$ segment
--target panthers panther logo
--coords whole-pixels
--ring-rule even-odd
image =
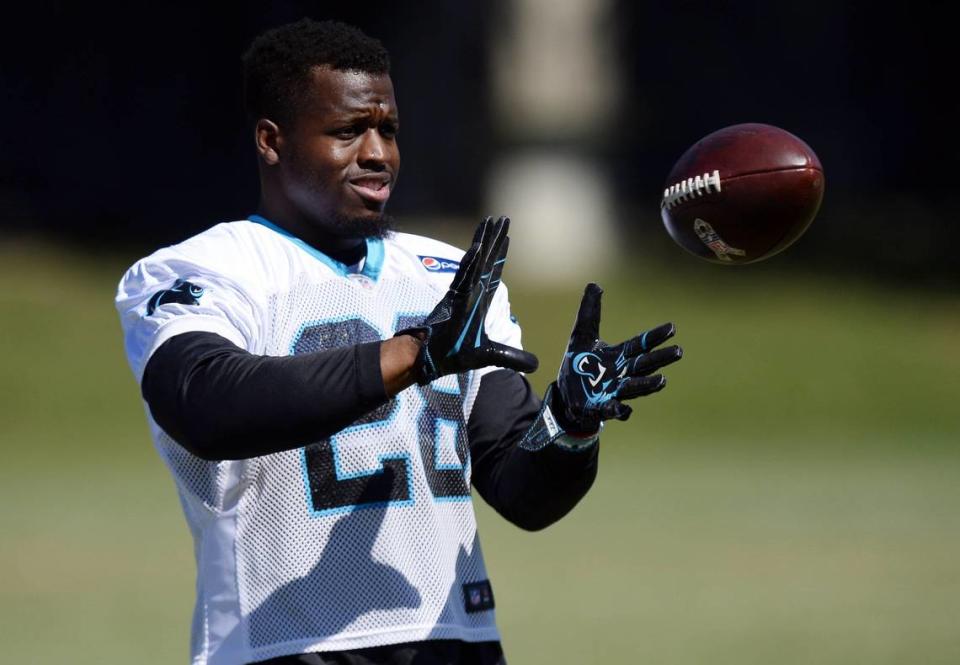
[[[165,304],[174,303],[189,305],[199,305],[199,299],[203,296],[205,289],[192,283],[182,279],[178,279],[170,289],[157,292],[150,298],[147,304],[147,316],[152,315],[158,306]]]
[[[585,401],[588,406],[597,406],[608,400],[614,395],[619,382],[618,370],[605,366],[598,355],[590,352],[583,352],[575,356],[572,361],[574,371],[581,379]]]
[[[582,353],[577,355],[573,362],[575,372],[580,375],[586,377],[592,389],[596,389],[607,373],[607,368],[600,362],[600,358],[595,354],[591,353]]]

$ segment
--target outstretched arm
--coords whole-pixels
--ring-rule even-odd
[[[675,334],[673,324],[664,324],[613,347],[599,339],[601,287],[591,283],[586,289],[557,381],[551,384],[542,402],[535,396],[523,377],[513,372],[494,372],[483,377],[470,420],[471,452],[474,466],[473,484],[488,503],[510,521],[529,531],[544,528],[567,514],[591,487],[597,471],[598,440],[603,421],[612,418],[627,420],[632,410],[623,401],[662,390],[666,380],[655,371],[682,358],[682,350],[676,346],[654,349]]]
[[[576,451],[559,445],[550,445],[534,452],[518,445],[541,415],[542,402],[525,378],[516,372],[502,370],[483,375],[468,424],[472,471],[472,483],[484,500],[507,520],[523,529],[532,531],[545,528],[566,515],[583,497],[591,487],[597,472],[598,445]]]

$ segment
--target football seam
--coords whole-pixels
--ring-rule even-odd
[[[721,179],[724,180],[730,180],[742,177],[770,173],[792,171],[811,170],[820,172],[822,175],[822,169],[811,165],[806,166],[790,167],[782,167],[743,172]]]
[[[679,188],[693,178],[678,181],[675,185],[669,187],[665,190],[664,195],[661,199],[661,208],[665,207],[670,210],[690,201],[699,199],[706,194],[715,193],[721,191],[723,183],[741,178],[773,173],[810,170],[815,171],[823,175],[823,169],[815,166],[810,165],[794,167],[780,167],[743,172],[736,175],[717,178],[719,186],[715,188],[715,192],[711,192],[709,187],[703,185],[702,189],[706,189],[705,193],[701,191],[701,187],[687,190],[683,190]],[[695,176],[698,181],[704,176]],[[714,174],[719,173],[715,169]]]

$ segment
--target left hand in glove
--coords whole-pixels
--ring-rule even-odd
[[[673,323],[664,324],[612,347],[600,339],[599,332],[602,288],[592,283],[586,287],[577,318],[556,382],[550,386],[545,400],[559,424],[567,434],[579,437],[594,437],[603,421],[612,418],[627,420],[633,410],[623,401],[657,392],[666,386],[666,378],[654,372],[682,358],[682,349],[676,345],[660,349],[655,349],[676,334]]]

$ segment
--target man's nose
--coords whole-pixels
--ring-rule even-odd
[[[379,170],[385,168],[387,160],[388,149],[383,138],[376,129],[372,128],[367,130],[364,134],[358,157],[359,164],[364,167]]]

